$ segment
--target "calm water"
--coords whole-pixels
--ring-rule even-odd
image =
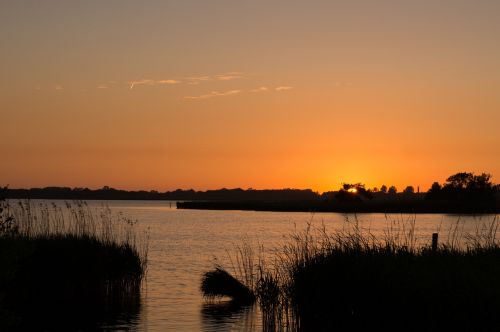
[[[93,207],[107,205],[114,211],[120,211],[126,216],[138,220],[141,227],[150,229],[149,258],[147,280],[139,313],[133,317],[129,317],[124,323],[104,328],[108,330],[168,331],[261,331],[260,313],[258,308],[233,308],[226,303],[210,304],[205,302],[199,290],[200,281],[202,274],[213,267],[214,259],[223,264],[229,265],[228,254],[244,241],[257,245],[263,245],[268,254],[282,245],[294,230],[304,230],[310,222],[319,228],[323,223],[327,230],[331,231],[344,225],[346,214],[324,213],[320,214],[271,212],[186,210],[176,210],[175,202],[139,201],[92,201],[88,204]],[[492,216],[477,218],[471,216],[461,217],[455,215],[425,214],[416,216],[416,233],[422,241],[430,241],[431,234],[439,230],[443,234],[460,219],[465,228],[472,231],[477,225],[493,218]],[[387,228],[389,220],[407,220],[415,216],[406,215],[363,214],[356,216],[363,228],[370,228],[372,233],[381,235]]]

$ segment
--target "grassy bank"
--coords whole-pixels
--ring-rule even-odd
[[[361,229],[356,222],[351,222],[341,231],[329,235],[324,228],[316,229],[310,227],[304,231],[293,235],[272,260],[273,264],[265,264],[262,259],[252,261],[255,266],[253,291],[262,309],[265,329],[300,331],[367,330],[441,331],[445,330],[470,331],[492,330],[500,326],[500,248],[497,242],[498,217],[486,222],[479,222],[473,234],[463,233],[458,224],[441,236],[440,242],[436,248],[431,248],[431,235],[426,242],[415,237],[415,221],[405,224],[391,224],[382,237],[376,237],[367,230]]]
[[[328,240],[313,252],[306,255],[304,246],[296,247],[303,251],[289,261],[287,267],[290,279],[286,286],[301,330],[329,331],[335,329],[359,329],[446,330],[450,329],[467,330],[483,330],[499,326],[500,302],[500,248],[495,244],[480,245],[476,243],[463,249],[442,244],[436,251],[426,247],[419,248],[391,243],[373,243],[366,238],[351,236]]]
[[[138,238],[134,228],[134,222],[112,214],[109,209],[92,210],[84,203],[67,204],[63,206],[51,205],[35,205],[29,202],[20,202],[10,206],[2,201],[2,216],[0,241],[0,318],[4,329],[72,329],[93,328],[97,325],[113,319],[113,312],[120,313],[126,311],[137,314],[140,303],[140,288],[146,272],[147,256],[147,239]]]

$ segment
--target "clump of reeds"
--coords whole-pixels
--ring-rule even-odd
[[[245,239],[241,245],[236,245],[234,252],[228,252],[229,265],[229,272],[217,263],[214,269],[205,273],[202,278],[201,287],[202,294],[208,299],[227,297],[239,305],[250,305],[257,301],[263,314],[263,331],[274,331],[283,327],[291,328],[294,323],[291,319],[291,313],[288,303],[286,290],[282,284],[283,276],[281,271],[268,264],[264,252],[264,248],[260,245],[257,255],[252,243]]]
[[[466,232],[464,224],[460,219],[447,230],[441,232],[441,241],[436,249],[431,247],[431,233],[425,238],[417,238],[415,216],[388,220],[387,229],[377,236],[354,219],[347,218],[343,228],[330,234],[324,226],[315,229],[310,223],[304,231],[294,233],[269,263],[260,256],[258,260],[247,257],[236,262],[253,262],[253,290],[263,313],[263,326],[265,330],[314,331],[378,329],[393,330],[444,330],[452,328],[462,330],[483,330],[500,326],[500,247],[497,240],[498,218],[494,217],[488,221],[478,220],[473,232]],[[252,250],[237,250],[238,255],[247,254]]]
[[[415,224],[413,220],[403,225],[389,227],[382,238],[378,238],[366,230],[361,229],[356,221],[352,227],[329,235],[323,228],[312,234],[310,229],[295,235],[292,241],[285,248],[280,267],[287,276],[283,281],[284,286],[289,294],[289,300],[301,330],[363,329],[372,328],[418,330],[423,328],[440,329],[454,327],[471,329],[498,326],[500,310],[500,248],[496,240],[498,221],[496,217],[478,227],[475,234],[463,233],[460,222],[450,229],[447,239],[433,250],[430,245],[430,234],[427,244],[417,245],[422,240],[415,237]]]
[[[7,307],[22,316],[36,317],[38,325],[51,317],[47,312],[62,312],[57,321],[62,322],[66,318],[101,308],[137,307],[141,285],[146,273],[148,241],[146,235],[139,237],[135,227],[135,222],[113,213],[106,207],[95,210],[91,209],[85,202],[66,203],[62,205],[21,201],[8,206],[4,201],[3,218],[13,224],[0,233],[0,297],[3,301],[2,306]],[[27,323],[28,319],[22,319]]]
[[[253,291],[243,283],[241,282],[221,267],[217,267],[213,270],[205,273],[202,279],[201,290],[206,298],[227,297],[240,304],[252,304],[255,300],[255,296]]]

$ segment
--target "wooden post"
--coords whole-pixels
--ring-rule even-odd
[[[432,251],[437,251],[438,245],[438,233],[433,233],[432,236]]]

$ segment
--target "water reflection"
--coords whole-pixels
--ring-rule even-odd
[[[128,302],[118,306],[108,309],[105,314],[101,319],[96,321],[99,326],[99,328],[105,331],[138,331],[138,326],[141,316],[142,308],[141,297],[136,297],[133,302]]]
[[[203,331],[209,332],[216,331],[257,331],[258,327],[255,323],[259,321],[257,318],[258,310],[256,305],[244,306],[239,304],[234,301],[229,300],[227,301],[203,302],[201,309],[202,325]]]
[[[5,314],[8,319],[0,321],[0,331],[81,331],[85,330],[120,331],[136,331],[141,313],[141,302],[140,298],[120,303],[109,303],[105,305],[92,303],[79,303],[77,297],[73,303],[53,303],[50,299],[46,299],[45,304],[41,301],[35,300],[33,306],[29,305],[23,306],[16,305],[12,306],[7,306],[3,310],[0,306],[0,314]]]
[[[289,240],[288,235],[306,229],[311,221],[318,227],[324,225],[329,233],[343,228],[347,215],[335,213],[325,213],[321,214],[241,211],[178,210],[169,207],[169,203],[161,201],[89,201],[90,208],[99,208],[103,205],[108,205],[114,212],[123,212],[126,217],[139,221],[139,227],[151,228],[151,239],[149,245],[147,295],[143,294],[140,314],[136,318],[132,313],[124,316],[111,315],[118,324],[112,325],[111,320],[96,322],[108,330],[120,330],[157,332],[170,331],[262,331],[262,314],[259,308],[243,308],[239,310],[218,310],[217,305],[205,303],[199,290],[201,276],[207,271],[213,268],[213,258],[217,257],[219,263],[223,266],[232,266],[227,254],[244,240],[264,246],[264,254],[274,258],[274,248],[280,248]],[[458,219],[464,227],[464,232],[473,232],[483,222],[488,222],[495,216],[485,216],[479,217],[436,214],[422,214],[416,216],[415,233],[417,238],[425,243],[430,244],[432,233],[440,232],[440,241],[445,241],[448,229],[455,227]],[[407,214],[360,214],[355,217],[350,214],[349,219],[357,218],[361,227],[369,229],[375,235],[384,237],[392,219],[401,220],[415,217]],[[12,331],[1,327],[9,313],[2,315],[2,300],[0,297],[0,331]],[[64,315],[54,311],[52,315],[60,318]],[[79,330],[95,330],[91,328]],[[75,297],[75,302],[80,300]]]

